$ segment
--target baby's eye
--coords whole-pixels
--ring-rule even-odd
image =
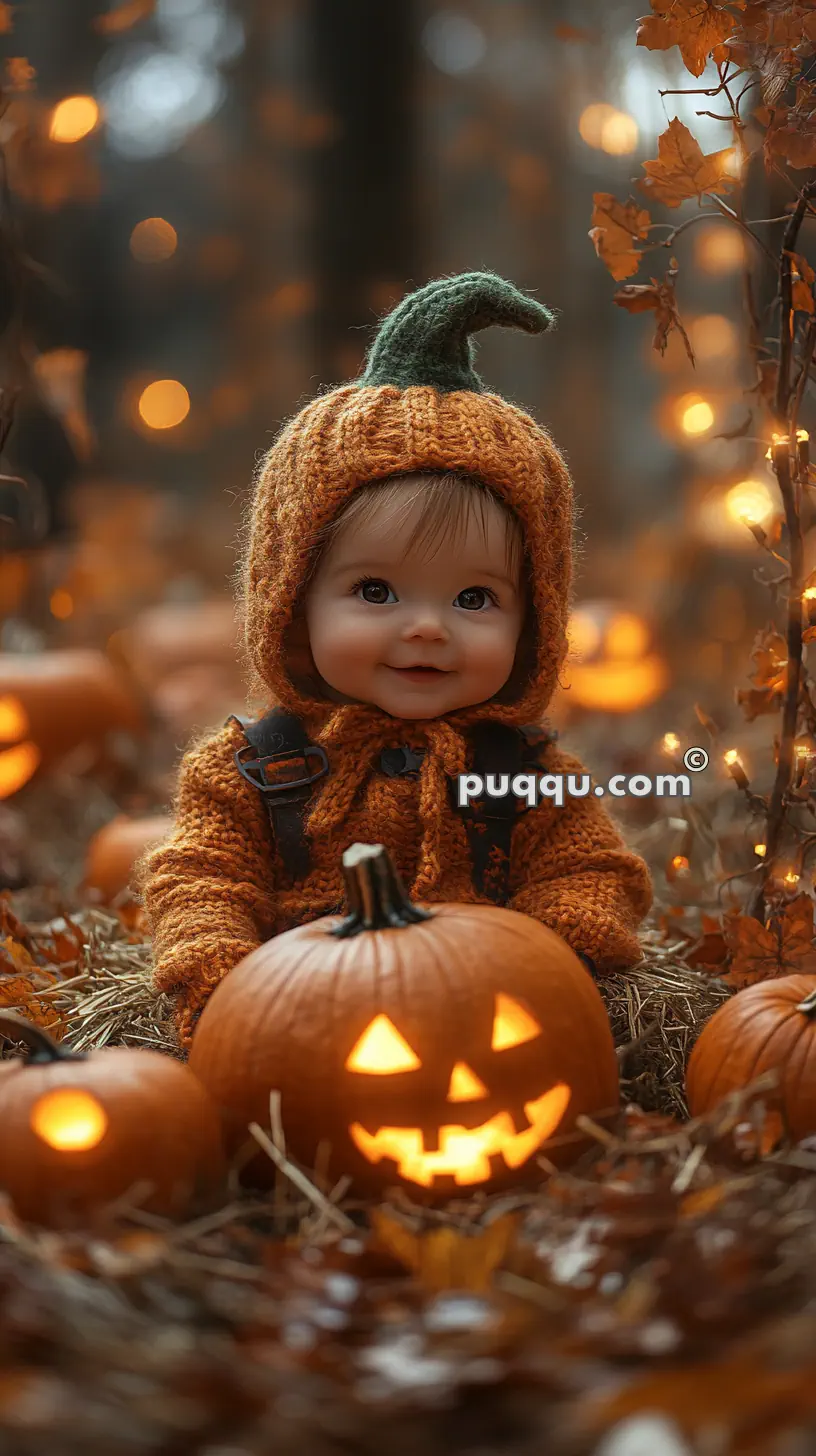
[[[474,611],[481,611],[489,601],[496,602],[495,595],[486,588],[478,587],[465,589],[458,594],[456,600],[465,610]]]
[[[390,592],[394,601],[397,601],[387,583],[383,580],[369,577],[363,579],[356,583],[353,589],[355,595],[359,595],[361,599],[371,604],[387,604]]]

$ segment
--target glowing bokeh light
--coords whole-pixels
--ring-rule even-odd
[[[141,263],[154,263],[164,261],[173,255],[177,247],[177,233],[171,224],[161,217],[150,217],[142,220],[133,229],[130,239],[130,250],[134,258]]]
[[[55,106],[50,118],[49,133],[51,140],[61,143],[72,143],[82,139],[93,131],[98,123],[100,114],[98,105],[92,96],[76,95],[64,99]]]
[[[602,150],[611,155],[630,155],[637,147],[639,136],[637,123],[631,115],[622,111],[615,111],[602,122],[600,134],[600,145]]]
[[[746,479],[732,486],[725,494],[725,508],[732,521],[750,525],[762,525],[773,515],[775,507],[773,497],[767,485],[762,480]]]
[[[745,243],[742,235],[735,226],[724,223],[708,226],[698,234],[696,241],[696,261],[706,272],[719,274],[733,271],[745,263]]]
[[[187,390],[179,381],[171,379],[155,380],[143,390],[139,399],[138,408],[140,417],[149,428],[156,430],[172,428],[180,424],[188,415],[190,408],[190,400]]]
[[[731,320],[720,314],[709,314],[698,317],[689,324],[689,334],[695,354],[703,361],[726,357],[736,352],[738,339],[736,327]]]
[[[695,395],[686,395],[678,403],[678,415],[681,429],[686,434],[692,436],[702,435],[710,429],[714,422],[714,412],[709,402]]]
[[[614,107],[607,103],[592,103],[583,110],[578,122],[578,128],[581,138],[589,145],[597,149],[602,147],[603,128],[618,114]]]

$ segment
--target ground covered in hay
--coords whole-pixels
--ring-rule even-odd
[[[274,1456],[353,1453],[597,1456],[804,1456],[816,1448],[816,1146],[783,1144],[763,1155],[764,1094],[760,1083],[704,1121],[688,1122],[682,1087],[685,1056],[698,1029],[729,992],[699,961],[699,912],[677,913],[658,878],[658,902],[643,932],[644,962],[603,986],[619,1048],[627,1109],[614,1130],[591,1127],[594,1148],[570,1172],[543,1172],[540,1189],[460,1201],[431,1213],[399,1195],[375,1208],[292,1163],[272,1119],[277,1184],[263,1200],[236,1189],[225,1208],[177,1228],[127,1204],[109,1211],[83,1235],[39,1232],[0,1204],[0,1453],[4,1456]],[[150,991],[150,953],[139,908],[127,895],[108,909],[82,902],[76,849],[124,803],[103,778],[65,775],[23,792],[0,816],[0,857],[8,881],[18,862],[21,888],[3,894],[6,967],[6,1005],[44,1007],[58,1033],[79,1050],[109,1044],[152,1046],[178,1056],[168,1004]],[[666,827],[645,827],[641,843],[656,842],[655,867],[666,858]],[[124,807],[161,806],[161,782],[153,792]]]

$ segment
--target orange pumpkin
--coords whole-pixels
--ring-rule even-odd
[[[47,1033],[11,1012],[1,1012],[0,1035],[28,1045],[26,1059],[0,1060],[0,1189],[7,1192],[19,1217],[54,1228],[86,1224],[106,1204],[142,1186],[139,1205],[158,1214],[181,1217],[199,1200],[207,1201],[223,1189],[225,1169],[218,1116],[205,1090],[185,1065],[166,1055],[146,1049],[104,1048],[81,1055],[55,1043]]]
[[[174,826],[174,820],[169,816],[156,815],[134,818],[119,814],[92,837],[86,853],[84,884],[85,890],[96,890],[106,904],[129,885],[135,864],[142,854],[168,837]]]
[[[147,728],[145,712],[126,677],[101,653],[91,649],[69,649],[35,653],[0,653],[0,798],[18,790],[38,770],[48,770],[82,744],[89,743],[101,748],[106,734],[116,729],[139,735]]]
[[[322,1142],[331,1146],[327,1167],[333,1175],[352,1174],[357,1187],[373,1191],[395,1183],[436,1195],[516,1182],[537,1173],[536,1154],[568,1158],[585,1144],[574,1128],[579,1113],[604,1114],[619,1106],[618,1066],[609,1022],[600,994],[582,963],[556,932],[517,912],[485,904],[440,904],[424,907],[411,903],[383,845],[354,845],[342,856],[349,910],[347,916],[330,915],[280,934],[249,955],[217,985],[196,1026],[189,1063],[222,1110],[228,1154],[246,1144],[249,1122],[268,1127],[270,1090],[279,1090],[286,1145],[310,1167]],[[255,1158],[243,1175],[246,1181],[263,1181],[270,1171],[268,1160]]]
[[[704,1026],[690,1056],[686,1074],[686,1095],[692,1116],[700,1116],[715,1108],[727,1095],[747,1085],[765,1071],[778,1070],[780,1081],[778,1093],[771,1096],[771,1104],[781,1111],[794,1141],[816,1133],[816,977],[804,975],[792,975],[763,981],[741,990],[724,1003]]]

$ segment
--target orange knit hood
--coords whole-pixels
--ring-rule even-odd
[[[423,867],[413,892],[432,887],[439,873],[434,819],[446,775],[465,772],[467,747],[463,729],[485,718],[519,726],[542,721],[568,648],[566,634],[572,583],[573,492],[568,468],[548,433],[520,408],[488,390],[475,372],[472,334],[493,324],[538,333],[551,327],[554,318],[546,308],[494,273],[476,272],[435,280],[404,298],[381,323],[360,378],[319,395],[286,423],[260,465],[241,572],[241,607],[254,699],[299,714],[312,738],[325,746],[333,770],[313,798],[307,825],[312,833],[339,826],[380,748],[406,743],[426,749],[420,776],[419,811],[424,822]],[[524,534],[536,627],[535,669],[514,703],[483,702],[436,719],[397,720],[372,704],[338,704],[302,694],[289,677],[286,634],[306,575],[316,532],[337,514],[357,487],[396,473],[451,469],[479,477],[505,500],[520,518]]]

